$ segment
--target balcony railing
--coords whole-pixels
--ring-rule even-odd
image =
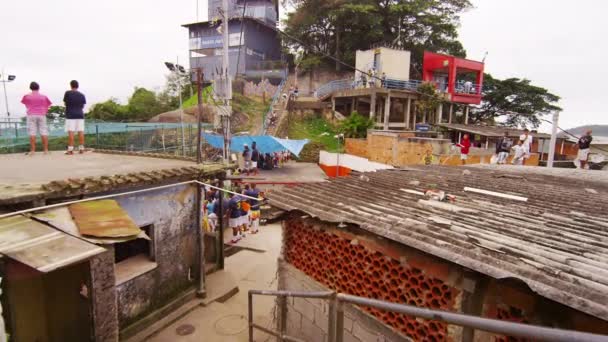
[[[370,81],[369,79],[364,82],[363,80],[347,79],[332,81],[318,88],[314,96],[318,98],[323,98],[335,92],[350,89],[360,89],[372,87],[377,88],[400,90],[416,91],[420,85],[425,82],[418,80],[410,80],[388,79],[383,80],[380,78],[376,78]],[[435,83],[439,91],[445,92],[447,88],[447,85],[440,83]]]
[[[481,87],[477,84],[472,83],[468,83],[464,82],[466,83],[457,83],[455,87],[455,94],[462,95],[477,95],[477,96],[481,95]]]

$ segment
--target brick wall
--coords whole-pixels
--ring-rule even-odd
[[[368,150],[367,146],[368,144],[366,139],[358,139],[347,138],[345,141],[345,151],[346,153],[364,158],[368,158]]]
[[[551,327],[608,335],[608,322],[586,314],[540,296],[535,293],[523,283],[511,280],[497,280],[389,240],[376,236],[353,225],[342,228],[292,212],[283,223],[283,260],[279,264],[279,289],[309,291],[330,290],[365,297],[429,308],[460,312],[472,315]],[[345,322],[345,341],[400,341],[410,338],[416,341],[474,341],[478,342],[495,341],[527,341],[433,321],[429,321],[369,308],[348,306]],[[325,341],[328,309],[320,300],[289,300],[288,331],[291,336],[304,337],[308,341]]]
[[[284,224],[284,246],[283,250],[285,261],[320,284],[324,288],[359,296],[425,307],[447,310],[459,310],[461,305],[460,275],[453,272],[447,264],[425,256],[414,251],[407,251],[391,242],[372,236],[356,235],[310,219],[306,220],[292,215]],[[359,341],[369,341],[359,337],[366,331],[372,335],[382,335],[387,336],[389,331],[397,341],[408,337],[417,340],[442,341],[448,338],[459,338],[462,332],[459,328],[449,330],[447,325],[439,322],[419,320],[404,315],[363,307],[357,311],[380,325],[374,325],[357,320]],[[295,321],[300,320],[300,329],[305,336],[312,326],[303,327],[306,317],[320,329],[323,321],[315,319],[314,311],[307,308],[308,303],[299,301],[293,304],[300,315],[295,314]],[[286,289],[293,289],[294,284],[284,280],[281,286]],[[283,271],[280,275],[281,279],[294,277]],[[348,333],[356,335],[353,328]]]
[[[368,135],[367,140],[357,139],[346,139],[345,145],[346,153],[355,155],[367,158],[372,161],[395,166],[434,164],[449,165],[461,165],[460,153],[457,149],[453,151],[451,141],[444,139],[437,139],[413,137],[413,133],[409,132],[398,133],[392,132],[375,132]],[[485,163],[489,164],[494,153],[494,149],[472,149],[466,164],[474,164]],[[526,160],[525,165],[534,166],[538,166],[539,162],[539,154],[532,154],[530,159]],[[510,162],[513,157],[509,157]]]
[[[117,299],[115,287],[114,258],[114,251],[111,245],[106,247],[108,251],[96,256],[90,260],[91,284],[91,294],[93,310],[94,331],[95,341],[100,342],[118,341],[119,335],[119,327],[118,318]]]

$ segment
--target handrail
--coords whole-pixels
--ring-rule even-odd
[[[249,341],[253,342],[253,330],[258,329],[279,338],[279,341],[297,341],[299,339],[286,335],[287,297],[310,298],[326,299],[330,301],[328,324],[328,342],[343,342],[344,310],[344,304],[353,304],[363,306],[372,307],[383,310],[431,320],[441,321],[446,323],[494,333],[532,339],[548,340],[560,342],[575,342],[579,341],[594,342],[608,342],[608,336],[569,330],[557,329],[493,319],[440,310],[416,307],[411,305],[401,304],[328,291],[309,292],[295,291],[250,290],[248,294],[249,334]],[[280,332],[261,327],[253,322],[253,295],[275,296],[279,298],[279,320]]]
[[[262,134],[266,134],[267,130],[267,119],[272,112],[277,101],[279,99],[284,87],[285,87],[286,82],[286,78],[284,78],[279,85],[271,101],[270,106],[268,110],[263,116],[262,130]]]

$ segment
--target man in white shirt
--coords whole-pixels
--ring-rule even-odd
[[[530,158],[530,154],[531,146],[533,142],[533,138],[528,129],[525,129],[523,134],[519,137],[522,142],[522,146],[525,153],[524,159],[529,159]]]

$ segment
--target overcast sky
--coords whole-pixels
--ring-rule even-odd
[[[187,63],[187,30],[179,25],[196,21],[196,0],[167,1],[155,0],[106,0],[102,1],[82,0],[0,0],[0,68],[4,68],[7,74],[17,74],[17,80],[7,85],[11,112],[22,116],[25,110],[19,102],[22,95],[27,92],[29,81],[36,80],[53,102],[59,104],[70,80],[78,78],[90,104],[115,97],[124,102],[137,85],[158,91],[163,85],[166,72],[162,62],[178,58]],[[585,124],[608,124],[603,102],[608,78],[608,67],[602,63],[608,59],[608,45],[605,41],[608,25],[605,14],[608,9],[608,0],[581,0],[574,2],[547,0],[473,0],[475,8],[463,14],[460,32],[462,41],[471,59],[481,59],[487,50],[486,71],[499,78],[524,77],[562,97],[561,105],[564,109],[560,121],[563,128]],[[206,19],[206,0],[200,0],[200,20]],[[4,98],[0,96],[0,117],[5,115]]]

